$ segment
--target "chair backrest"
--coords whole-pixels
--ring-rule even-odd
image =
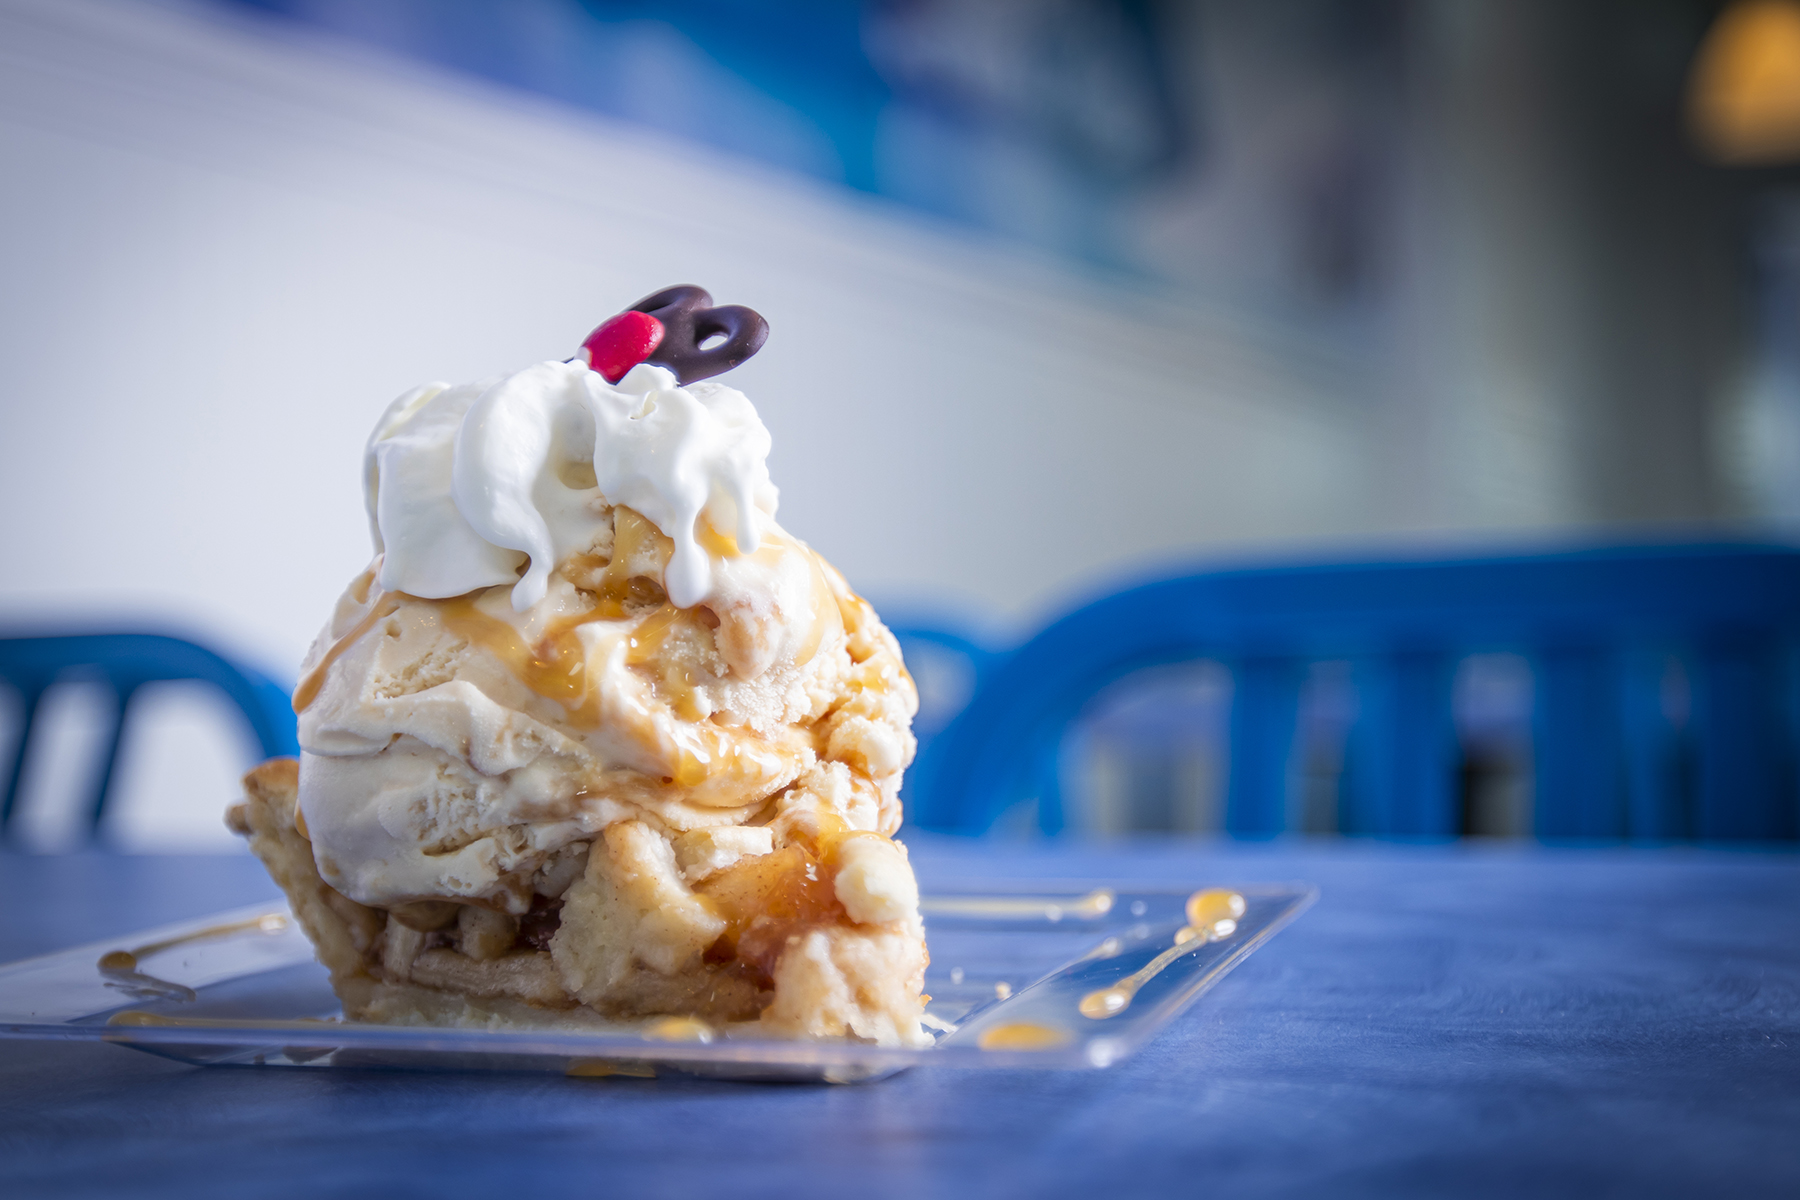
[[[1611,548],[1479,559],[1322,565],[1216,572],[1156,580],[1095,600],[1055,621],[992,669],[974,698],[937,740],[930,777],[915,789],[911,820],[926,828],[980,833],[1013,802],[1034,796],[1044,832],[1059,832],[1065,820],[1056,776],[1057,746],[1085,703],[1106,684],[1145,667],[1186,660],[1219,659],[1233,674],[1224,825],[1234,834],[1272,834],[1286,827],[1288,773],[1303,668],[1320,659],[1352,660],[1358,702],[1339,828],[1351,833],[1439,837],[1459,833],[1458,749],[1451,705],[1455,666],[1470,653],[1499,650],[1524,654],[1533,669],[1533,825],[1540,836],[1781,839],[1795,837],[1794,716],[1788,670],[1792,641],[1800,624],[1800,552],[1777,546],[1707,544]],[[1687,665],[1693,708],[1683,732],[1656,696],[1669,654]],[[1693,787],[1685,787],[1676,741],[1692,745]]]
[[[133,696],[145,684],[169,681],[200,681],[213,685],[238,706],[265,756],[298,754],[296,724],[287,689],[250,668],[236,664],[204,646],[175,637],[143,633],[98,633],[51,636],[0,637],[0,681],[11,686],[23,700],[23,714],[0,807],[0,835],[9,829],[32,744],[32,732],[43,695],[56,683],[76,679],[102,681],[111,690],[111,729],[83,811],[89,834],[97,831],[112,791],[119,750]]]
[[[904,660],[918,687],[920,706],[912,727],[919,746],[902,794],[910,808],[912,794],[933,774],[938,736],[947,728],[982,686],[1000,655],[963,629],[959,621],[944,616],[909,613],[903,608],[883,609],[884,621],[901,646]]]

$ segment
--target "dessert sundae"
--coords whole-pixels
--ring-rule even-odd
[[[653,295],[595,329],[577,355],[471,385],[426,384],[399,397],[379,419],[365,451],[364,486],[375,558],[345,591],[308,657],[294,698],[303,755],[257,766],[229,817],[286,892],[351,1019],[394,1023],[571,1028],[673,1018],[714,1032],[920,1045],[925,949],[915,879],[895,831],[917,697],[892,635],[830,565],[779,526],[766,461],[771,438],[745,395],[712,379],[760,349],[768,326],[749,308],[714,306],[705,290],[678,286]]]

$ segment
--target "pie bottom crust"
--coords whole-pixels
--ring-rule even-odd
[[[711,897],[700,895],[660,867],[668,844],[641,822],[623,822],[594,837],[585,873],[561,899],[564,918],[544,949],[521,944],[471,957],[453,905],[410,905],[402,915],[353,901],[322,880],[298,812],[298,761],[272,758],[244,778],[245,800],[227,811],[227,825],[244,837],[289,900],[350,1020],[373,1023],[510,1029],[612,1031],[670,1018],[691,1018],[730,1033],[910,1046],[930,1044],[919,1023],[926,952],[917,909],[892,920],[859,926],[830,896],[830,853],[792,846],[720,877]],[[720,901],[737,904],[730,933],[718,934]]]

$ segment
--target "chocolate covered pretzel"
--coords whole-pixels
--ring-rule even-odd
[[[768,338],[768,322],[759,314],[743,305],[713,306],[711,294],[696,285],[676,285],[651,294],[595,329],[582,344],[590,366],[615,384],[634,366],[647,360],[670,369],[682,386],[717,375],[736,367],[756,353]]]

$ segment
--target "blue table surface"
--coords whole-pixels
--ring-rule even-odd
[[[811,1196],[1241,1196],[1800,1195],[1800,855],[1782,851],[1198,842],[1102,846],[1008,846],[917,837],[913,856],[928,887],[971,877],[1175,883],[1308,879],[1323,887],[1322,902],[1225,980],[1140,1055],[1103,1072],[912,1071],[876,1084],[833,1088],[520,1075],[190,1067],[111,1045],[0,1042],[0,1195],[380,1195]],[[0,959],[11,959],[272,897],[276,891],[248,857],[157,858],[88,854],[54,859],[0,854]]]

